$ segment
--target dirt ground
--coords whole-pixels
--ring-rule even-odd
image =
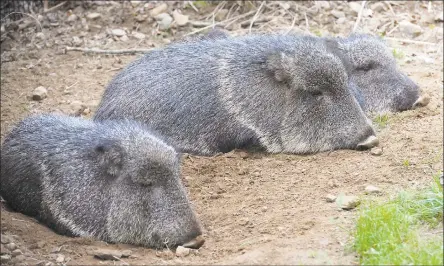
[[[172,251],[157,251],[129,245],[116,245],[83,238],[71,238],[58,235],[29,217],[10,211],[2,202],[1,217],[1,230],[3,235],[10,236],[24,254],[13,258],[9,263],[38,264],[54,263],[71,265],[162,264],[357,264],[359,259],[349,248],[356,212],[341,210],[336,203],[328,203],[325,199],[326,194],[359,196],[365,199],[373,197],[364,194],[365,185],[373,185],[382,189],[384,198],[401,189],[424,186],[430,182],[432,176],[442,171],[443,155],[443,66],[442,50],[430,44],[415,44],[392,41],[390,46],[403,52],[404,56],[399,62],[400,68],[419,84],[423,92],[432,99],[426,107],[390,115],[386,126],[376,125],[383,154],[375,157],[368,151],[353,151],[343,150],[306,156],[253,154],[237,151],[215,157],[184,156],[181,173],[193,205],[203,224],[206,243],[199,251],[184,257],[176,257]],[[75,22],[42,29],[46,39],[38,39],[35,32],[28,33],[29,41],[21,44],[18,39],[2,41],[1,89],[1,133],[2,139],[13,125],[31,113],[56,112],[71,114],[86,108],[82,115],[87,119],[93,114],[106,85],[121,68],[141,55],[86,55],[79,52],[58,52],[64,40],[84,34],[81,47],[89,47],[90,40],[104,42],[103,49],[125,49],[139,47],[160,47],[177,37],[152,36],[149,26],[145,25],[147,38],[140,40],[133,38],[123,41],[111,41],[94,37],[104,33],[106,28],[133,27],[132,20],[111,24],[105,21],[97,21],[85,32],[79,19]],[[132,256],[118,261],[100,261],[90,254],[96,248],[132,251]],[[48,97],[42,101],[33,101],[28,98],[39,85],[48,89]],[[4,51],[10,52],[11,60],[4,60]],[[194,28],[183,28],[182,32],[191,32]],[[57,261],[61,254],[65,259]],[[423,25],[426,31],[432,28]],[[26,43],[34,43],[29,48]]]

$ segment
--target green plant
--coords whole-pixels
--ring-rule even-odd
[[[401,59],[405,57],[404,51],[403,53],[401,50],[393,49],[393,56],[397,59]]]
[[[369,202],[363,203],[359,209],[359,214],[354,235],[353,249],[360,255],[360,264],[367,265],[395,264],[396,265],[443,265],[443,245],[442,232],[438,234],[423,234],[428,230],[443,222],[443,189],[439,182],[439,177],[435,176],[433,184],[428,188],[417,192],[408,191],[404,191],[398,194],[397,197],[386,202]]]
[[[388,114],[378,114],[373,120],[374,124],[375,122],[379,127],[380,128],[384,128],[388,125],[389,119],[390,118]]]

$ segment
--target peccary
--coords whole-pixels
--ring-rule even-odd
[[[179,151],[203,155],[210,155],[220,152],[226,152],[236,148],[249,148],[262,149],[271,153],[291,153],[302,154],[344,148],[368,148],[378,144],[370,123],[347,87],[347,75],[339,58],[328,52],[324,44],[315,38],[273,35],[235,37],[187,43],[177,43],[163,49],[155,50],[132,63],[116,76],[107,87],[94,118],[96,120],[128,118],[144,122],[159,132]]]
[[[349,88],[360,104],[363,109],[368,113],[372,112],[381,113],[389,111],[393,112],[402,111],[418,107],[427,105],[429,100],[427,97],[420,96],[420,91],[418,85],[398,69],[395,59],[385,43],[381,38],[365,34],[353,34],[345,38],[338,37],[334,38],[320,38],[325,40],[330,52],[334,53],[341,58],[346,68],[349,79]],[[188,37],[187,42],[195,41],[210,40],[225,38],[230,38],[229,34],[219,29],[214,29],[202,36]]]
[[[420,91],[418,85],[413,82],[410,78],[398,69],[395,58],[384,42],[381,38],[365,34],[355,34],[345,38],[324,38],[328,43],[333,44],[332,52],[341,57],[346,66],[349,77],[350,87],[354,87],[358,89],[363,98],[363,107],[366,112],[374,112],[378,113],[390,111],[392,112],[408,110],[416,107],[426,105],[429,100],[425,97],[420,97]]]
[[[34,217],[61,234],[71,236],[91,236],[107,242],[136,244],[154,248],[171,247],[181,244],[186,246],[198,248],[203,244],[200,225],[190,205],[183,187],[179,179],[179,156],[174,149],[152,134],[143,126],[135,122],[125,121],[107,121],[97,123],[79,118],[52,114],[30,116],[19,123],[6,137],[1,149],[1,194],[12,209]]]

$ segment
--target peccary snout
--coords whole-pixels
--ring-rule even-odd
[[[173,148],[164,142],[145,127],[133,121],[105,121],[97,123],[79,118],[48,114],[28,117],[17,125],[6,137],[1,149],[1,195],[13,209],[36,218],[63,235],[95,237],[106,242],[134,244],[154,248],[174,247],[181,244],[198,249],[204,242],[200,224],[187,198],[186,192],[179,178],[180,172],[180,157]]]
[[[363,141],[358,144],[357,147],[358,150],[363,150],[372,148],[378,145],[379,143],[379,141],[377,137],[373,135],[371,135]]]

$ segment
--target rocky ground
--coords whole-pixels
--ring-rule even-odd
[[[353,30],[383,35],[398,61],[401,69],[417,82],[431,101],[426,107],[387,116],[375,124],[381,144],[377,151],[338,151],[307,156],[250,154],[238,150],[218,157],[186,156],[183,161],[182,174],[194,206],[205,228],[206,243],[198,252],[157,251],[129,245],[114,245],[90,239],[65,237],[56,234],[33,219],[11,211],[2,202],[1,231],[1,264],[63,265],[108,264],[280,264],[354,264],[358,260],[348,247],[355,214],[354,208],[358,201],[374,197],[386,197],[403,188],[421,187],[428,183],[433,175],[442,171],[443,134],[443,6],[442,2],[367,2],[363,10],[360,2],[274,2],[226,1],[209,4],[205,2],[156,2],[130,1],[124,2],[67,2],[52,11],[26,15],[19,21],[1,20],[1,133],[2,139],[15,123],[31,113],[58,112],[89,118],[95,110],[106,85],[117,72],[141,54],[131,55],[79,52],[72,49],[130,50],[162,47],[192,34],[204,33],[213,26],[223,27],[233,35],[263,32],[302,33],[318,35],[347,35]],[[63,1],[57,1],[48,7],[54,7]]]

